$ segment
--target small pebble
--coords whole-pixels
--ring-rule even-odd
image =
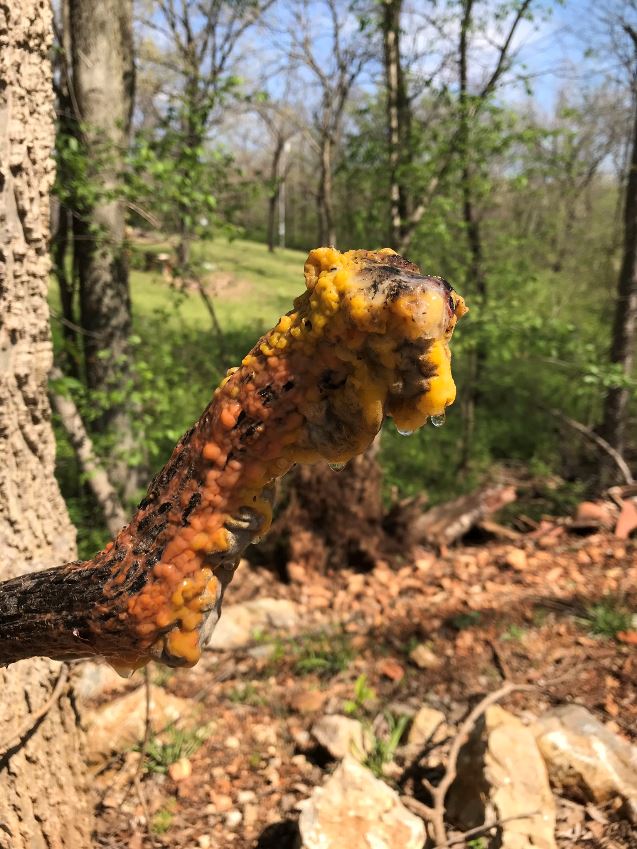
[[[225,819],[226,826],[231,829],[236,828],[241,824],[243,817],[241,811],[234,809],[227,812]]]

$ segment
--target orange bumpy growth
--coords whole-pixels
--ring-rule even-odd
[[[329,247],[311,251],[305,266],[307,291],[296,299],[293,310],[281,318],[244,359],[240,367],[229,370],[197,425],[179,444],[167,466],[151,486],[134,519],[96,562],[119,551],[127,561],[142,548],[149,570],[140,589],[130,595],[118,619],[130,618],[137,638],[134,645],[122,650],[111,662],[133,668],[154,657],[172,665],[194,665],[207,635],[206,618],[213,625],[217,618],[224,589],[246,544],[265,534],[271,523],[273,482],[296,463],[323,460],[341,464],[368,448],[388,413],[401,430],[413,430],[444,410],[455,398],[448,343],[458,317],[466,310],[463,300],[440,278],[422,276],[417,268],[389,250],[339,252]],[[124,572],[114,569],[107,592],[113,593]],[[140,547],[139,538],[150,532],[152,542]]]

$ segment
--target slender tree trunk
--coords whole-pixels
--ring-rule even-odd
[[[468,90],[468,36],[470,31],[473,0],[465,0],[463,18],[461,23],[459,51],[459,104],[460,138],[459,147],[462,164],[461,178],[463,205],[463,218],[469,251],[467,290],[477,293],[479,305],[484,306],[487,296],[487,282],[484,266],[484,256],[480,221],[476,212],[474,196],[470,146],[471,142],[470,109]],[[460,470],[466,470],[469,463],[475,427],[475,409],[478,401],[480,379],[486,353],[479,340],[469,357],[467,384],[463,393],[463,436],[459,464]]]
[[[387,129],[389,153],[390,227],[390,246],[398,251],[407,232],[408,206],[408,189],[405,183],[404,168],[409,158],[410,109],[401,62],[400,45],[400,19],[403,0],[383,0],[383,25],[384,57],[387,99]]]
[[[624,236],[622,262],[619,275],[613,325],[610,358],[611,363],[620,366],[623,375],[627,378],[631,376],[634,368],[637,327],[637,106],[636,102],[633,127],[632,151],[627,180],[623,221]],[[606,440],[620,455],[624,454],[629,413],[629,389],[625,387],[613,387],[606,393],[602,431]],[[610,479],[617,470],[610,465],[603,469],[603,477]],[[637,33],[635,39],[635,49],[637,57]]]
[[[50,263],[47,255],[49,192],[52,183],[53,103],[49,56],[51,15],[49,0],[17,0],[0,6],[0,467],[0,577],[6,580],[19,572],[48,567],[75,555],[75,535],[54,477],[54,444],[45,381],[52,361],[46,295]],[[37,710],[48,702],[60,673],[60,665],[42,659],[24,662],[0,673],[0,845],[4,849],[86,849],[90,844],[90,814],[80,746],[81,736],[69,686],[57,686],[49,709],[38,719]]]
[[[128,143],[133,91],[132,0],[70,0],[70,17],[72,24],[72,57],[74,90],[83,126],[83,138],[88,156],[99,165],[99,196],[86,211],[75,233],[79,268],[81,322],[85,330],[84,343],[87,384],[92,389],[107,391],[122,387],[130,378],[130,353],[131,309],[127,257],[125,247],[125,213],[123,201],[116,196],[121,189],[122,154]],[[111,403],[100,424],[117,436],[118,452],[109,465],[110,475],[129,499],[138,487],[135,471],[127,467],[126,456],[133,446],[132,424],[129,410],[124,403]]]
[[[67,264],[72,233],[72,220],[70,211],[63,204],[58,203],[57,219],[51,249],[53,264],[53,272],[57,280],[60,298],[62,327],[62,333],[65,345],[63,363],[65,373],[79,379],[81,372],[79,357],[79,342],[76,328],[78,324],[75,312],[75,288],[73,270],[70,275]]]
[[[329,134],[325,134],[321,140],[321,148],[320,171],[318,193],[319,232],[318,237],[319,245],[336,245],[336,234],[334,222],[333,203],[332,162],[333,142]]]
[[[277,224],[276,220],[281,184],[279,170],[284,147],[284,143],[281,137],[277,137],[276,143],[271,164],[271,171],[270,175],[271,189],[268,199],[268,214],[267,237],[268,248],[269,252],[274,252],[275,248],[275,240],[277,229]]]

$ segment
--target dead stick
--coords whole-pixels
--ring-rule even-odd
[[[443,847],[448,845],[448,837],[445,825],[445,802],[446,796],[457,774],[457,763],[461,748],[465,743],[478,720],[490,706],[498,702],[516,690],[532,690],[536,688],[532,685],[511,683],[507,682],[497,690],[486,695],[470,712],[461,725],[451,744],[446,769],[440,783],[436,786],[424,778],[423,783],[433,799],[433,806],[422,805],[432,826],[437,847]]]

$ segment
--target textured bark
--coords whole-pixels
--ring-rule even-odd
[[[49,192],[54,171],[50,155],[53,139],[52,89],[49,60],[51,14],[48,0],[14,0],[0,4],[0,469],[0,574],[7,579],[21,570],[37,570],[73,556],[76,538],[54,478],[54,444],[45,384],[52,357],[46,297],[49,262],[47,254]],[[67,686],[48,711],[15,741],[15,736],[48,698],[59,674],[59,665],[45,660],[28,661],[0,674],[0,845],[4,849],[85,849],[89,844],[90,819],[79,747],[81,739]]]
[[[99,190],[104,193],[82,211],[77,222],[75,248],[78,259],[81,323],[86,332],[83,337],[87,383],[90,388],[107,391],[118,387],[128,379],[130,371],[129,339],[131,328],[131,310],[127,260],[124,242],[125,232],[125,210],[123,201],[116,196],[121,188],[122,156],[128,144],[133,92],[132,0],[70,0],[73,83],[74,92],[83,125],[81,135],[88,157],[99,165]],[[130,408],[125,404],[110,404],[101,424],[117,435],[118,452],[109,465],[111,476],[129,498],[134,493],[138,485],[133,471],[127,467],[126,456],[133,444]]]

